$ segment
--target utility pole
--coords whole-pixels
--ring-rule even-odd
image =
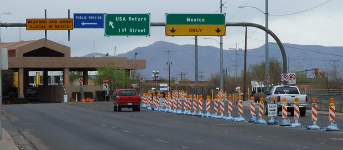
[[[223,90],[224,84],[223,64],[223,38],[224,37],[220,36],[220,70],[219,68],[220,74],[220,84],[219,89],[222,90]],[[224,4],[223,5],[222,0],[220,0],[220,13],[222,13],[222,9]]]
[[[199,37],[195,36],[195,86],[196,94],[198,94],[198,85],[199,87],[198,82],[198,38]]]
[[[265,77],[266,89],[268,92],[269,88],[269,84],[270,80],[269,73],[269,49],[268,38],[268,34],[269,33],[265,32],[265,64],[266,62],[265,69]],[[265,26],[267,30],[268,28],[268,14],[269,16],[268,11],[268,0],[265,0]]]
[[[338,76],[337,73],[338,75],[337,71],[337,67],[336,62],[340,60],[329,60],[331,61],[335,64],[332,65],[333,69],[333,77],[335,80],[338,79]]]
[[[246,69],[247,63],[247,27],[245,27],[245,45],[244,60],[244,70],[243,85],[243,91],[244,95],[243,96],[243,100],[246,100],[247,98],[247,91],[246,86],[247,88],[246,83],[246,78],[247,74],[246,76],[247,67]]]
[[[180,81],[183,81],[183,75],[187,75],[181,71],[181,73],[179,75],[181,76]]]
[[[168,53],[168,59],[167,63],[168,67],[168,87],[171,87],[171,84],[170,81],[171,83],[170,76],[171,71],[170,66],[172,63],[170,60],[170,52],[173,52],[169,50],[168,51],[164,51]]]

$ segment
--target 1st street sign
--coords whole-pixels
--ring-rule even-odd
[[[104,13],[74,13],[73,20],[74,18],[74,28],[104,28]]]
[[[224,36],[226,32],[225,19],[225,14],[166,14],[166,28],[165,28],[167,37],[168,36]]]
[[[150,14],[105,14],[105,36],[149,36],[150,34]]]

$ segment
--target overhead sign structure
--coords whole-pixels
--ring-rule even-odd
[[[74,28],[104,28],[104,13],[74,13],[73,17],[74,21]]]
[[[225,18],[225,14],[166,14],[166,24],[165,31],[167,36],[225,36],[226,32]]]
[[[73,30],[73,19],[63,18],[61,19],[26,19],[26,30]]]
[[[150,36],[150,14],[105,14],[105,36]]]

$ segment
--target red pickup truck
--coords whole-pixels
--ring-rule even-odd
[[[113,100],[113,105],[114,111],[121,111],[122,108],[132,108],[134,112],[135,111],[140,111],[141,98],[138,94],[138,92],[134,89],[119,89],[115,92]]]

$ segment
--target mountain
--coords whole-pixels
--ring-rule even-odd
[[[168,55],[167,51],[170,51],[170,61],[172,62],[171,69],[171,79],[176,78],[180,79],[182,74],[182,79],[194,80],[195,61],[194,56],[194,45],[179,45],[172,43],[162,41],[158,41],[145,47],[138,47],[133,50],[126,53],[117,55],[117,57],[126,57],[130,59],[137,53],[136,59],[146,59],[146,70],[139,70],[139,73],[148,80],[152,79],[152,71],[156,70],[160,72],[160,77],[164,79],[168,79],[168,67],[167,63],[168,59]],[[338,61],[343,57],[343,47],[327,47],[316,45],[302,45],[288,44],[284,44],[286,52],[290,72],[316,68],[318,68],[322,71],[328,72],[333,69],[333,65],[340,66],[343,62]],[[199,74],[204,76],[203,80],[207,80],[213,74],[217,73],[219,69],[219,49],[211,46],[198,46],[199,58]],[[224,65],[223,67],[229,75],[235,76],[236,56],[237,58],[237,73],[239,77],[243,69],[244,61],[244,50],[224,50]],[[264,46],[247,50],[247,67],[253,64],[258,64],[265,61],[265,50]],[[269,43],[270,59],[275,59],[282,63],[282,58],[280,50],[276,43]],[[308,72],[308,77],[312,77],[313,72]],[[199,81],[201,80],[200,76]]]

